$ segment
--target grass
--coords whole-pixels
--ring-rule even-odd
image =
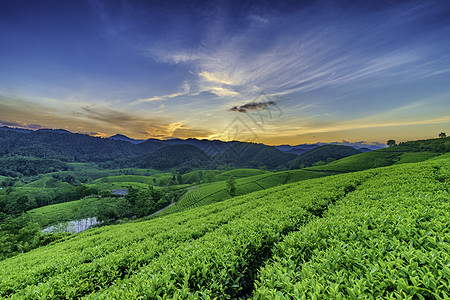
[[[275,173],[252,169],[240,169],[235,172],[227,171],[226,174],[241,174],[242,177],[246,174],[259,173],[259,175],[244,177],[236,179],[236,195],[238,196],[284,184],[315,178],[332,175],[336,173],[304,171],[305,170],[294,170]],[[161,215],[164,215],[185,210],[191,208],[209,204],[226,200],[232,198],[227,189],[227,185],[226,181],[217,181],[217,182],[202,184],[189,191],[179,200],[177,204],[164,211]]]
[[[226,180],[231,177],[240,178],[248,177],[253,176],[269,173],[271,173],[269,171],[258,169],[248,169],[242,168],[244,169],[236,169],[223,172],[220,175],[216,176],[216,180],[219,181]]]
[[[96,197],[89,197],[84,199],[62,203],[51,205],[49,205],[31,210],[28,212],[38,220],[39,224],[43,227],[45,227],[63,222],[71,221],[79,219],[82,219],[94,216],[93,212],[84,210],[83,209],[84,206],[90,205],[101,202],[103,200]]]
[[[381,167],[404,163],[417,162],[423,161],[439,155],[438,153],[422,152],[382,151],[385,149],[371,152],[363,153],[344,158],[325,165],[306,168],[304,170],[320,171],[343,172],[352,172]]]

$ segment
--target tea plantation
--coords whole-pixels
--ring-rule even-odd
[[[302,181],[270,188],[179,213],[175,213],[144,222],[122,224],[93,229],[64,238],[44,247],[0,261],[0,297],[18,299],[306,299],[448,299],[450,292],[450,194],[450,154],[423,162],[395,165],[387,167]]]

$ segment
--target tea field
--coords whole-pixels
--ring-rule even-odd
[[[402,164],[359,172],[306,180],[266,189],[203,206],[142,222],[122,224],[91,229],[17,256],[0,261],[0,297],[15,299],[308,299],[447,299],[450,292],[450,194],[450,155],[418,163]],[[289,182],[290,178],[273,179]]]

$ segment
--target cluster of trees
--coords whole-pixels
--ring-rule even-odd
[[[185,193],[185,189],[176,189],[171,187],[161,190],[155,189],[152,185],[147,189],[139,189],[131,187],[128,187],[128,194],[124,197],[112,197],[104,198],[91,210],[95,211],[95,217],[100,221],[106,223],[110,223],[117,220],[128,218],[139,218],[147,216],[165,207],[171,203],[177,201],[180,196]]]
[[[0,175],[13,177],[30,176],[34,176],[40,174],[59,171],[68,170],[69,166],[59,160],[53,159],[48,159],[36,158],[24,156],[15,155],[13,156],[8,156],[0,157]]]
[[[24,213],[17,215],[8,215],[0,212],[0,260],[43,246],[55,241],[63,238],[69,235],[68,233],[46,234],[41,232],[42,229],[36,219],[30,213]]]
[[[389,148],[383,150],[387,151],[398,151],[421,152],[428,152],[441,153],[450,152],[450,140],[443,131],[438,136],[439,138],[434,139],[422,140],[414,141],[402,142],[397,145],[395,140],[388,140],[387,143],[389,146]]]

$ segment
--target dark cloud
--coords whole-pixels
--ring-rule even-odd
[[[230,111],[238,112],[242,113],[246,113],[248,109],[249,110],[261,110],[266,109],[270,106],[275,106],[276,104],[276,102],[271,100],[270,101],[262,102],[250,102],[246,104],[239,106],[235,106],[230,109]]]
[[[184,138],[182,139],[195,137],[196,138],[207,138],[215,133],[213,131],[207,130],[202,129],[185,127],[184,126],[179,128],[178,128],[173,132],[172,136],[178,138]]]
[[[137,118],[129,114],[119,111],[107,108],[95,109],[88,107],[81,107],[81,109],[85,112],[85,116],[91,119],[108,123],[111,123],[116,125],[122,123],[127,122],[136,121]]]
[[[42,128],[42,126],[38,124],[29,124],[21,122],[7,121],[0,120],[0,126],[18,127],[28,129],[37,130]]]

